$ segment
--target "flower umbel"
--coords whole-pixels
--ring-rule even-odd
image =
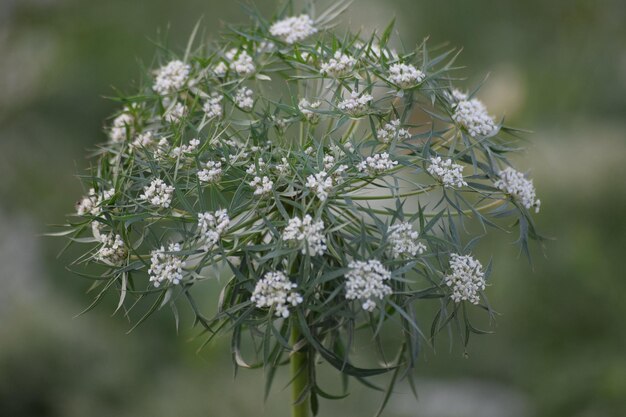
[[[264,276],[256,285],[251,297],[251,301],[259,308],[273,308],[276,316],[286,318],[290,316],[289,306],[294,307],[303,302],[303,298],[299,293],[295,291],[297,284],[290,282],[287,276],[281,272],[267,272]]]
[[[452,289],[452,293],[450,297],[454,302],[458,303],[462,301],[468,301],[474,304],[479,304],[480,300],[479,292],[484,290],[486,286],[482,265],[479,261],[468,255],[451,254],[450,263],[451,272],[444,277],[445,284]]]
[[[541,203],[539,199],[536,198],[536,192],[532,180],[528,180],[524,175],[524,174],[510,167],[507,167],[499,173],[499,178],[493,185],[509,195],[527,209],[534,207],[536,212],[539,212]]]
[[[381,300],[386,296],[392,294],[392,288],[388,286],[385,282],[391,279],[391,273],[377,260],[370,260],[368,261],[353,261],[347,266],[350,268],[346,275],[346,299],[351,300],[357,299],[362,302],[361,306],[363,310],[371,312],[377,307],[376,300]]]

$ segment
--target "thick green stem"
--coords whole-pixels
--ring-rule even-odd
[[[308,394],[302,399],[302,394],[307,387],[308,383],[308,360],[306,347],[300,349],[291,353],[290,359],[290,363],[292,391],[292,417],[309,417],[309,401]],[[294,320],[291,333],[291,346],[296,346],[301,337],[297,321]]]

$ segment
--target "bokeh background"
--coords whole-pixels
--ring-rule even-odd
[[[472,75],[463,85],[469,87],[489,73],[490,77],[480,96],[497,115],[505,115],[510,124],[534,130],[520,167],[531,171],[543,204],[537,221],[544,234],[555,238],[534,253],[534,267],[518,255],[514,236],[498,235],[481,243],[483,257],[494,252],[495,265],[490,300],[500,313],[493,335],[474,338],[467,355],[458,349],[425,350],[418,371],[419,402],[402,383],[384,415],[390,417],[622,417],[626,415],[626,271],[626,29],[626,3],[622,0],[383,0],[357,0],[342,21],[367,33],[397,16],[398,40],[411,45],[430,35],[431,43],[465,47],[460,60]],[[111,0],[96,2],[80,0],[0,0],[0,417],[201,416],[286,416],[288,398],[280,381],[264,404],[262,371],[242,371],[234,380],[226,339],[197,354],[188,320],[177,333],[170,311],[164,311],[128,335],[130,324],[120,315],[112,316],[115,300],[111,298],[86,316],[73,317],[88,305],[87,282],[69,273],[56,257],[63,241],[40,236],[69,212],[84,190],[74,175],[89,165],[85,150],[105,138],[102,129],[105,118],[115,110],[115,103],[102,98],[113,93],[112,86],[128,90],[139,75],[138,63],[150,63],[155,49],[151,41],[160,32],[169,32],[170,45],[182,48],[199,16],[206,33],[215,35],[225,22],[246,22],[245,14],[236,2],[220,0]],[[322,403],[321,416],[372,415],[380,396],[353,384],[348,400]],[[276,2],[258,0],[258,7],[270,16]]]

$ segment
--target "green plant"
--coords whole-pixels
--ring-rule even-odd
[[[124,105],[108,130],[109,140],[98,148],[96,163],[84,179],[91,189],[62,233],[72,242],[89,244],[75,264],[100,264],[105,272],[92,277],[98,294],[90,309],[108,292],[115,291],[126,314],[150,302],[138,324],[159,308],[170,307],[178,318],[178,305],[186,299],[209,342],[220,333],[231,332],[234,366],[266,368],[268,392],[278,367],[291,362],[294,417],[318,412],[318,398],[343,398],[345,394],[332,395],[321,389],[316,378],[317,361],[323,360],[346,376],[373,387],[367,378],[391,372],[381,412],[398,378],[411,378],[422,342],[429,343],[443,329],[460,329],[465,345],[471,333],[483,333],[470,322],[470,310],[475,306],[493,315],[484,293],[492,262],[486,268],[470,254],[482,234],[462,233],[467,222],[478,223],[483,229],[518,227],[520,247],[528,253],[528,238],[538,238],[528,209],[540,209],[532,182],[508,166],[507,153],[516,150],[516,131],[496,121],[474,95],[454,89],[455,51],[432,53],[424,42],[411,51],[397,52],[388,46],[393,24],[368,39],[349,33],[339,35],[330,30],[347,3],[338,3],[316,16],[313,5],[295,18],[289,5],[270,22],[254,11],[250,27],[234,27],[215,43],[194,47],[197,27],[182,57],[164,48],[156,71],[136,94],[117,98]],[[356,367],[350,356],[357,333],[368,333],[379,345],[383,327],[398,331],[402,341],[392,363],[382,367]],[[208,318],[193,295],[194,287],[221,274],[227,274],[214,315]],[[428,302],[439,305],[428,333],[419,328],[415,305]],[[243,354],[244,344],[253,357]]]

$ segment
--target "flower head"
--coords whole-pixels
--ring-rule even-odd
[[[488,136],[494,132],[496,128],[493,118],[488,113],[483,103],[479,99],[461,100],[456,104],[452,118],[456,122],[463,126],[471,137]]]
[[[287,276],[282,272],[267,272],[262,279],[258,281],[251,297],[251,301],[255,304],[257,308],[274,308],[275,315],[281,317],[286,318],[290,316],[289,306],[296,306],[303,302],[303,298],[299,293],[295,291],[297,284],[290,282]]]
[[[394,259],[399,259],[407,256],[410,257],[414,257],[425,252],[426,246],[422,243],[417,241],[419,236],[418,232],[414,230],[412,225],[408,222],[396,223],[389,228],[389,234],[388,241],[389,245],[388,254]]]
[[[209,250],[214,246],[218,244],[224,232],[226,231],[230,224],[230,218],[225,209],[214,212],[206,212],[198,214],[198,228],[201,240],[203,243],[205,250]]]
[[[162,179],[154,179],[148,186],[144,187],[144,191],[139,198],[157,207],[166,208],[170,207],[170,206],[175,188],[167,184]]]
[[[302,245],[301,254],[319,255],[323,255],[326,250],[326,239],[324,235],[324,223],[322,220],[314,221],[312,217],[307,214],[302,219],[295,217],[289,220],[287,227],[283,230],[282,239],[288,242],[298,242]]]
[[[352,91],[350,97],[342,101],[338,104],[337,108],[345,113],[356,117],[361,116],[365,114],[369,108],[370,104],[374,97],[366,93],[362,94],[357,91]]]
[[[254,195],[259,196],[267,195],[272,193],[273,188],[274,184],[267,176],[260,177],[256,175],[249,184],[249,185],[254,188]]]
[[[389,75],[388,77],[390,81],[401,89],[406,89],[411,88],[422,82],[425,78],[425,74],[420,70],[416,69],[413,65],[401,64],[392,64],[389,69]]]
[[[468,185],[463,178],[463,165],[455,164],[451,159],[443,160],[440,156],[430,158],[430,164],[427,168],[427,172],[437,179],[444,187],[455,187],[460,188]]]
[[[209,183],[213,183],[218,182],[221,178],[223,170],[222,169],[222,163],[219,161],[208,161],[206,164],[206,169],[197,172],[198,177],[199,181]]]
[[[115,266],[120,266],[125,262],[127,255],[127,251],[120,235],[111,233],[109,234],[104,234],[100,235],[101,246],[96,254],[96,259],[108,265]]]
[[[393,161],[388,153],[384,152],[385,153],[378,154],[368,157],[357,165],[357,169],[361,172],[366,173],[370,175],[377,175],[389,170],[395,167],[398,163],[398,161]]]
[[[316,33],[318,31],[314,26],[313,20],[307,14],[303,14],[298,16],[289,17],[274,23],[269,30],[272,35],[281,39],[288,44],[292,44],[303,40]]]
[[[322,75],[327,76],[334,78],[339,78],[347,75],[351,72],[357,61],[351,56],[341,52],[342,51],[336,51],[332,58],[325,62],[321,64],[320,72]]]
[[[320,201],[324,201],[328,198],[329,194],[333,187],[333,178],[325,171],[321,171],[314,175],[309,175],[307,178],[306,187],[313,191]]]
[[[357,299],[362,302],[362,308],[367,311],[373,311],[377,305],[375,300],[381,300],[386,296],[392,294],[392,289],[385,282],[391,278],[391,273],[377,260],[370,260],[368,261],[353,261],[348,264],[349,270],[345,275],[346,281],[346,299],[353,300]]]
[[[391,142],[396,139],[401,140],[411,139],[411,134],[407,129],[401,128],[401,123],[399,119],[394,119],[384,125],[384,126],[377,130],[377,136],[379,140],[386,144]]]
[[[539,212],[541,203],[539,199],[536,198],[536,192],[532,180],[528,180],[524,175],[524,174],[510,167],[507,167],[499,173],[499,179],[495,181],[494,186],[509,195],[527,209],[534,207],[536,212]]]
[[[163,282],[178,285],[183,278],[183,270],[185,263],[180,256],[178,256],[174,253],[182,251],[179,243],[170,243],[166,251],[163,245],[162,247],[151,252],[151,265],[148,271],[149,275],[149,279],[155,287],[159,287]]]
[[[178,91],[185,85],[190,73],[191,67],[179,60],[173,60],[158,70],[156,74],[155,81],[153,85],[153,90],[159,94],[164,95]]]
[[[444,277],[445,284],[452,289],[451,299],[455,302],[468,301],[477,305],[480,301],[479,292],[484,290],[486,286],[482,265],[479,261],[468,255],[451,254],[450,263],[451,272]]]

